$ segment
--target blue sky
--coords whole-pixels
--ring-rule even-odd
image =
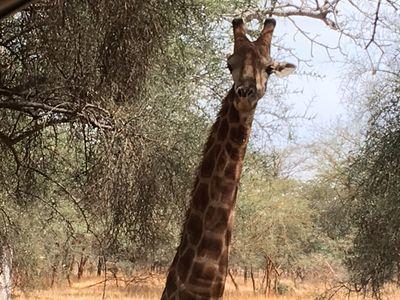
[[[366,50],[365,46],[371,38],[375,19],[376,1],[354,1],[364,13],[359,12],[345,0],[338,9],[338,21],[341,27],[348,33],[357,37],[355,41],[329,28],[322,21],[305,17],[292,17],[292,21],[286,18],[277,18],[277,25],[274,39],[278,44],[274,51],[288,61],[293,62],[295,55],[306,62],[299,62],[297,73],[287,78],[288,90],[302,90],[302,95],[288,95],[287,101],[293,104],[293,109],[300,114],[311,100],[312,102],[308,110],[309,114],[313,116],[312,122],[306,122],[297,128],[297,134],[301,141],[313,140],[313,129],[329,127],[333,124],[350,122],[354,122],[351,115],[353,112],[349,111],[350,97],[353,90],[360,89],[365,89],[369,82],[375,82],[382,74],[373,74],[372,70],[374,67],[390,69],[390,64],[385,66],[385,60],[393,55],[400,29],[400,14],[384,3],[382,4],[375,39],[382,46],[380,50],[373,42]],[[297,29],[299,28],[311,37],[315,37],[318,42],[333,48],[337,47],[340,40],[340,49],[330,50],[328,55],[326,49],[316,44],[312,45],[310,41]],[[295,53],[289,55],[287,50],[279,50],[279,44]],[[319,74],[315,77],[301,75],[309,72]],[[351,72],[357,63],[359,69],[355,72]]]
[[[331,139],[332,149],[326,149],[334,152],[341,147],[340,141],[336,141],[335,128],[342,130],[348,126],[353,129],[362,128],[360,124],[354,124],[349,106],[349,82],[357,82],[358,78],[352,77],[349,72],[353,67],[347,62],[359,59],[363,60],[364,68],[363,76],[373,81],[374,77],[371,70],[371,62],[365,59],[367,55],[365,49],[356,44],[349,37],[340,37],[340,33],[327,27],[322,21],[303,17],[293,17],[295,24],[286,18],[277,18],[277,26],[274,33],[274,46],[272,50],[272,56],[276,59],[295,63],[299,66],[295,73],[284,79],[273,79],[272,81],[282,80],[288,91],[281,101],[284,101],[292,107],[292,114],[303,115],[306,111],[311,120],[299,120],[292,129],[295,139],[288,142],[286,133],[274,137],[272,142],[273,148],[285,151],[291,148],[296,150],[289,150],[285,164],[296,164],[296,161],[302,161],[301,166],[293,171],[293,176],[302,179],[311,178],[319,167],[317,160],[309,150],[308,146],[315,142],[324,147],[321,138],[328,143]],[[257,136],[257,124],[252,142],[262,150],[270,151],[271,147],[271,142]],[[297,30],[296,26],[320,43],[332,48],[328,54],[326,48],[312,42]],[[366,40],[371,33],[367,25],[362,33],[364,33]],[[372,61],[376,60],[374,49],[370,49]],[[268,118],[259,117],[259,123],[267,122]],[[309,162],[315,166],[304,171]],[[358,21],[354,21],[355,33],[359,25]],[[340,49],[332,49],[337,47],[340,38],[341,38]],[[302,91],[299,93],[290,93],[290,91]],[[269,85],[269,89],[274,89],[274,85]],[[263,101],[269,101],[268,96]],[[303,161],[307,157],[307,162]]]
[[[295,54],[306,62],[296,62],[298,65],[297,73],[287,78],[289,88],[293,90],[300,90],[303,92],[298,95],[288,95],[287,101],[293,104],[293,109],[300,114],[308,107],[308,114],[312,116],[312,120],[308,122],[305,121],[297,130],[298,136],[302,139],[312,139],[312,126],[325,127],[336,121],[345,117],[346,111],[342,82],[345,75],[344,68],[344,58],[337,49],[330,51],[331,59],[327,54],[325,48],[315,44],[312,46],[309,40],[299,33],[295,37],[292,33],[298,31],[288,19],[278,19],[278,25],[275,32],[275,36],[284,36],[284,39],[279,43],[284,43],[286,47],[292,48]],[[297,25],[312,36],[317,36],[318,41],[331,47],[336,47],[339,37],[338,33],[328,28],[325,24],[318,20],[298,17],[293,19]],[[303,74],[306,73],[315,73],[317,76],[308,76]],[[285,57],[286,60],[296,60],[295,57]],[[356,47],[349,45],[348,48]]]

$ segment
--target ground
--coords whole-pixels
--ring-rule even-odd
[[[53,288],[40,290],[28,291],[16,291],[13,299],[26,300],[48,300],[52,299],[63,300],[82,300],[103,299],[103,294],[105,291],[104,299],[131,300],[140,300],[159,299],[163,288],[164,276],[154,274],[127,280],[119,279],[117,282],[111,278],[104,284],[104,277],[87,277],[78,281],[73,282],[70,288],[66,281],[56,284]],[[288,292],[282,295],[271,295],[253,294],[251,282],[244,284],[242,278],[237,279],[239,286],[239,291],[236,291],[234,286],[228,277],[224,299],[235,300],[242,300],[246,299],[253,300],[269,299],[276,300],[322,300],[329,299],[322,296],[327,287],[326,284],[315,282],[305,282],[301,284],[296,288],[290,287]],[[400,290],[388,287],[382,299],[400,299]],[[343,292],[340,292],[330,299],[369,299],[358,295],[347,295]],[[293,286],[292,282],[286,281],[288,286]],[[285,284],[285,279],[282,283]]]

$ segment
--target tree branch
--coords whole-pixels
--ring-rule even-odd
[[[253,20],[263,20],[266,15],[272,15],[280,17],[301,16],[307,17],[320,20],[324,22],[328,26],[332,29],[337,30],[338,28],[335,21],[328,18],[328,14],[334,13],[335,7],[340,0],[330,1],[332,2],[327,1],[321,6],[318,5],[314,8],[309,7],[297,6],[293,4],[287,4],[273,7],[262,10],[248,11],[243,14],[246,22],[249,22]]]
[[[14,138],[8,137],[7,143],[11,142],[11,145],[20,141],[24,138],[46,127],[64,123],[74,122],[74,121],[78,120],[83,123],[92,125],[93,127],[108,130],[113,130],[112,118],[107,110],[92,104],[87,104],[82,107],[71,108],[69,103],[65,102],[53,106],[43,103],[27,101],[9,101],[7,102],[0,102],[0,110],[1,108],[27,113],[32,117],[39,119],[40,118],[46,118],[45,114],[41,116],[37,111],[42,111],[53,114],[50,121],[44,120],[42,124],[37,124],[32,128]],[[3,137],[7,136],[3,132]],[[3,142],[7,140],[4,139]]]
[[[375,13],[375,17],[373,25],[373,29],[372,36],[370,40],[367,44],[365,48],[366,50],[370,45],[370,44],[374,42],[376,31],[377,25],[379,18],[379,14],[381,2],[381,0],[378,0],[377,7]]]

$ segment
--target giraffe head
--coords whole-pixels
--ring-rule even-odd
[[[274,19],[269,18],[265,20],[263,29],[258,39],[254,41],[250,41],[246,35],[245,25],[242,19],[234,19],[232,23],[234,35],[234,53],[228,59],[228,67],[232,75],[234,83],[234,90],[237,95],[235,105],[239,111],[247,111],[253,109],[256,105],[257,101],[265,95],[267,81],[271,74],[275,74],[280,77],[286,76],[294,71],[295,65],[285,62],[279,63],[272,60],[270,54],[271,42],[272,36],[276,23]]]

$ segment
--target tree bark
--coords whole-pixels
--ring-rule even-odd
[[[1,248],[0,259],[0,264],[1,262],[0,269],[0,300],[11,300],[12,284],[12,262],[13,254],[12,249],[8,246],[4,246]]]

